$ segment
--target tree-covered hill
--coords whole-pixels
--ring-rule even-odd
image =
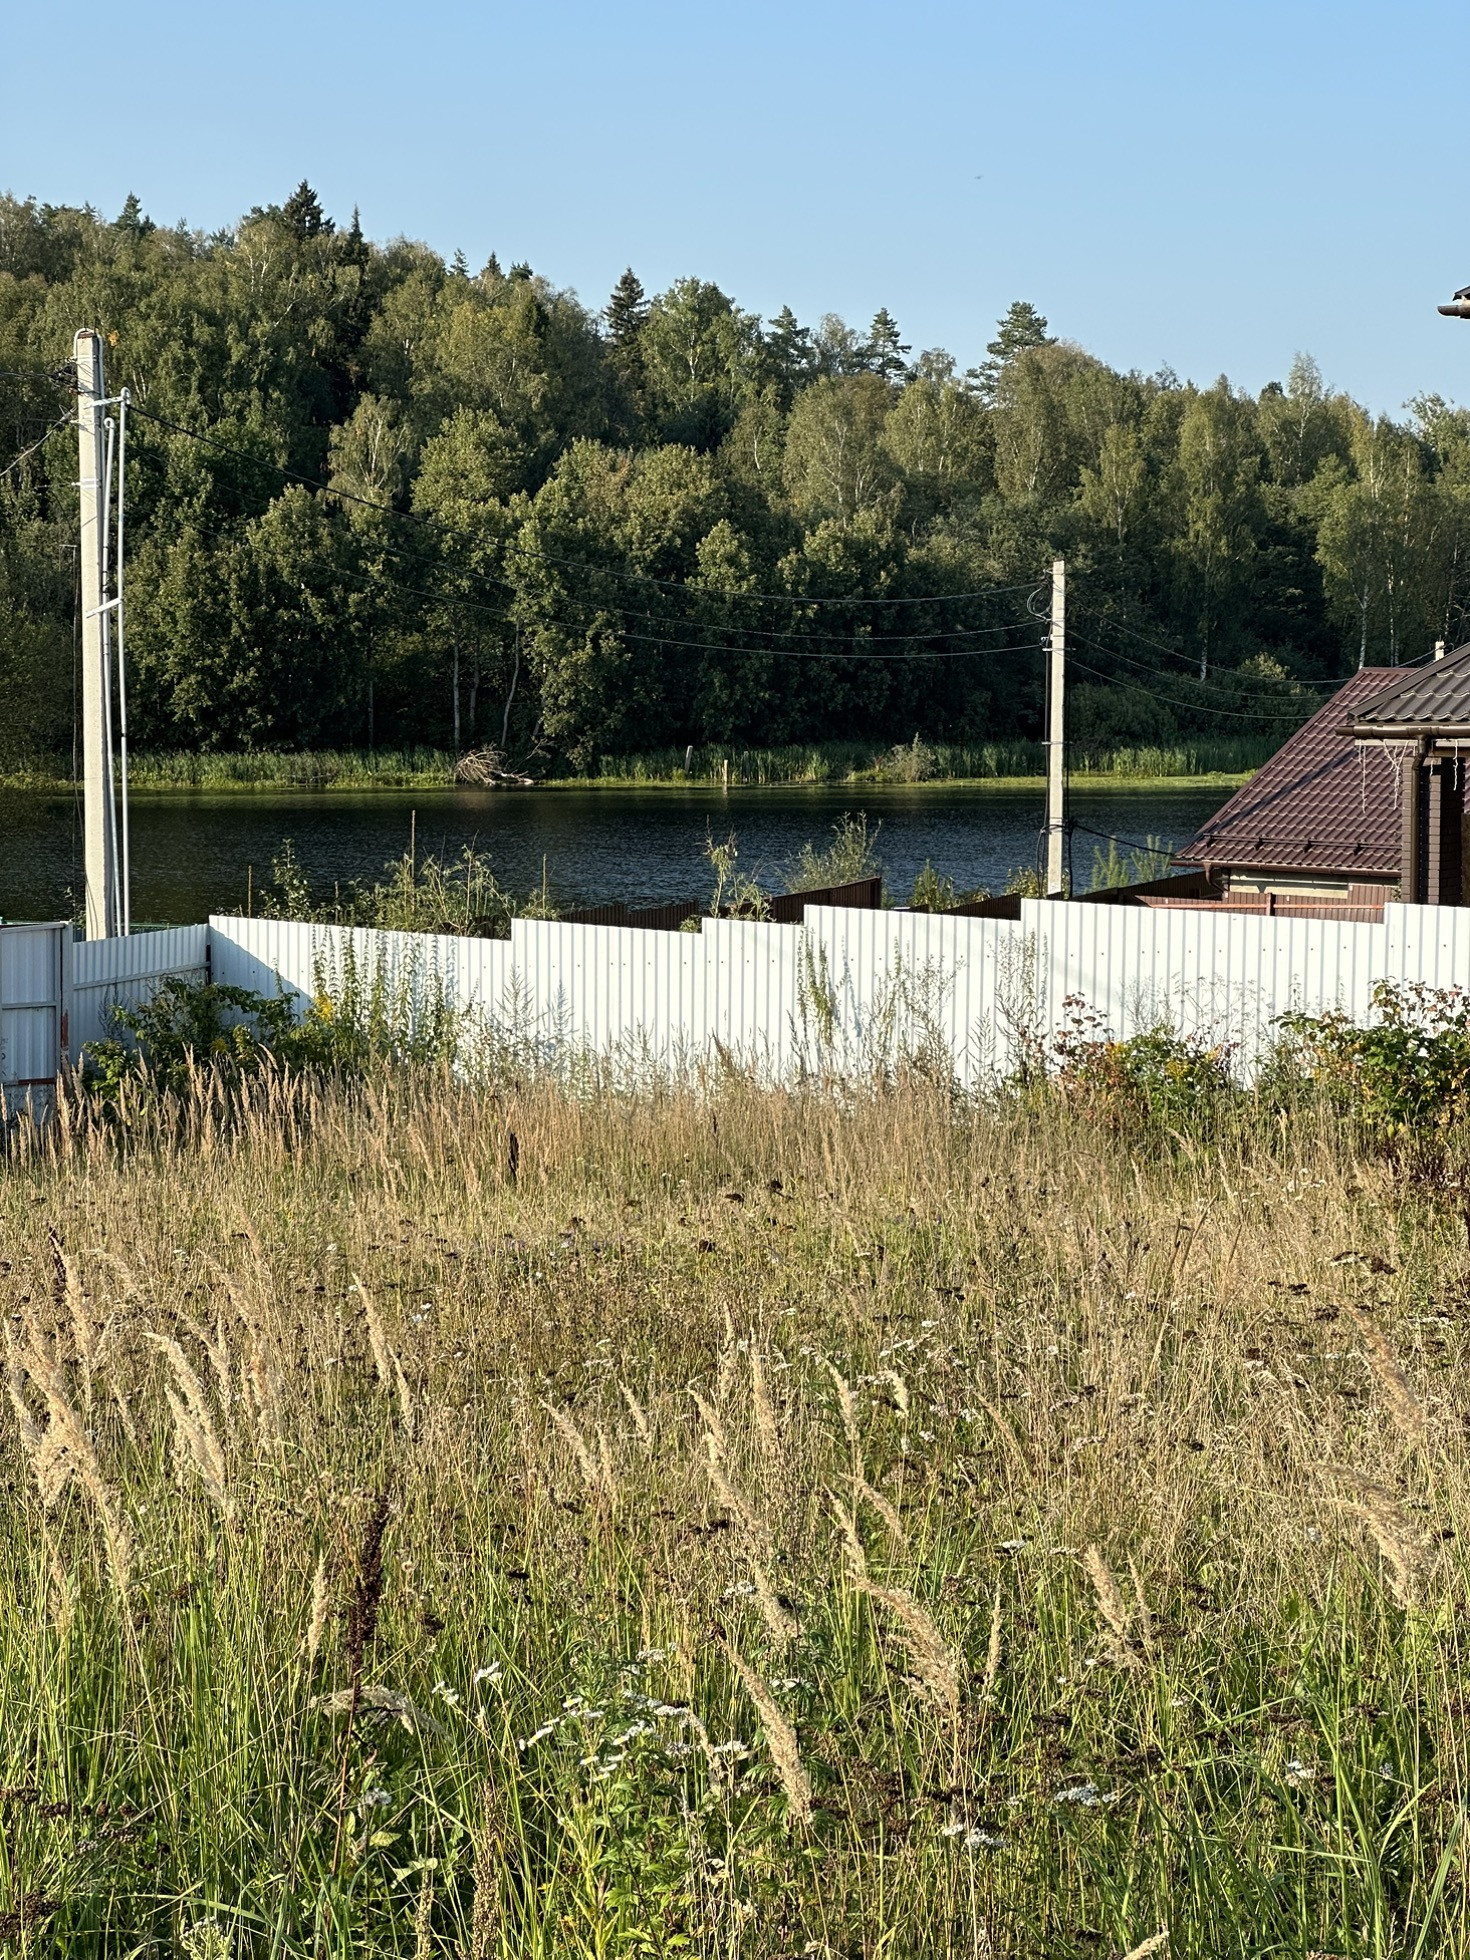
[[[0,749],[16,754],[69,748],[73,724],[75,467],[68,360],[76,327],[98,325],[108,339],[109,385],[132,391],[128,460],[130,712],[139,744],[217,749],[483,743],[572,760],[669,744],[906,737],[970,740],[1037,733],[1041,698],[1040,576],[1056,551],[1069,558],[1073,735],[1080,744],[1284,731],[1359,661],[1402,661],[1463,637],[1470,589],[1470,414],[1426,398],[1399,424],[1328,391],[1307,358],[1259,395],[1110,370],[1018,302],[975,369],[937,349],[915,354],[886,308],[860,333],[830,314],[812,329],[785,310],[767,323],[695,276],[650,299],[630,270],[600,313],[524,266],[471,268],[401,238],[380,246],[331,221],[307,185],[218,235],[153,225],[131,198],[117,219],[5,197],[0,207]]]

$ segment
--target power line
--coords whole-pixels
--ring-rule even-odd
[[[1232,710],[1158,694],[1157,699],[1167,704],[1189,712],[1209,714],[1220,717],[1253,721],[1293,719],[1289,714],[1274,714],[1269,708],[1253,711]],[[1116,678],[1075,659],[1069,659],[1069,663],[1099,681],[1115,682]]]
[[[284,479],[334,498],[406,522],[443,529],[442,521],[423,512],[398,510],[391,505],[338,488],[163,417],[134,403],[131,412],[186,438],[217,449],[254,466],[268,469]],[[990,587],[968,592],[868,598],[836,598],[756,592],[705,595],[803,607],[836,606],[890,606],[959,603],[1036,590],[1044,581],[1034,579],[1011,585]],[[574,559],[508,541],[504,549],[545,562],[670,590],[705,593],[705,588],[690,587],[686,581],[660,579],[653,575]]]
[[[658,617],[566,593],[563,600],[590,613],[606,612],[618,616],[617,632],[626,640],[711,654],[733,655],[749,659],[798,659],[844,663],[873,662],[895,667],[906,664],[1040,650],[1037,641],[994,647],[935,648],[906,654],[858,651],[844,636],[812,636],[843,639],[844,651],[828,653],[804,647],[740,646],[716,640],[679,639],[667,631],[640,632],[621,623],[630,617],[659,625]],[[514,623],[510,609],[460,594],[451,594],[416,586],[395,578],[386,583],[386,596],[410,596],[434,603],[466,608],[505,625]],[[541,614],[541,623],[580,632],[587,631],[587,620],[572,620],[557,612]],[[432,567],[436,561],[414,558],[389,546],[380,546],[389,556]],[[699,621],[676,617],[668,622],[670,629],[698,627]],[[1030,622],[1018,621],[992,631],[1024,631]],[[225,534],[225,526],[202,527],[207,537],[218,538]],[[506,580],[487,580],[513,591]],[[400,616],[411,621],[412,615],[405,608]],[[922,641],[924,635],[901,636]],[[470,577],[468,568],[456,567]]]
[[[1106,629],[1119,631],[1147,646],[1171,655],[1192,666],[1195,658],[1183,650],[1142,634],[1112,616],[1083,605],[1080,610],[1088,617]],[[1348,675],[1335,678],[1319,679],[1291,676],[1294,685],[1338,689],[1356,676]],[[1396,664],[1410,668],[1431,661],[1434,657],[1432,649],[1412,660]],[[1136,663],[1142,670],[1163,678],[1174,678],[1172,674]],[[1114,649],[1097,648],[1101,651],[1111,651],[1119,660],[1128,658]]]
[[[1177,678],[1183,680],[1187,677],[1155,669],[1133,659],[1115,648],[1110,648],[1079,634],[1072,637],[1108,658],[1119,660],[1154,678],[1169,680]],[[1214,688],[1222,692],[1229,692],[1226,683],[1216,679],[1193,683],[1203,688]],[[1329,683],[1317,683],[1339,688],[1345,684],[1345,680]],[[1210,711],[1207,703],[1198,703],[1201,710]],[[1263,713],[1272,711],[1263,709]]]
[[[17,454],[0,472],[0,481],[4,480],[14,470],[30,456],[40,449],[52,434],[69,423],[72,419],[69,414],[59,418],[48,426],[39,438]]]

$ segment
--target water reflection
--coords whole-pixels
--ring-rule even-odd
[[[190,922],[244,906],[248,871],[259,885],[284,837],[289,839],[317,888],[373,877],[407,846],[412,818],[420,851],[454,855],[469,842],[488,852],[501,883],[522,894],[541,884],[544,860],[551,892],[563,905],[622,899],[644,904],[705,894],[711,880],[702,852],[707,837],[738,837],[741,868],[779,889],[803,842],[823,843],[841,812],[864,810],[875,825],[890,892],[902,903],[926,858],[961,887],[1003,888],[1013,869],[1035,863],[1044,802],[1040,791],[980,787],[864,785],[860,787],[498,792],[467,790],[401,793],[263,792],[229,795],[172,792],[135,798],[133,809],[134,918],[156,922]],[[3,792],[0,801],[0,914],[11,918],[66,917],[81,886],[81,810],[70,796]],[[1230,791],[1204,785],[1169,789],[1079,789],[1073,793],[1075,881],[1085,889],[1101,833],[1181,844],[1218,808]]]

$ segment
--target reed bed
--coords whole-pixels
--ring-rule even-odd
[[[1045,779],[1045,744],[1017,739],[972,744],[835,742],[756,749],[711,745],[599,757],[587,775],[578,775],[567,765],[552,765],[537,779],[552,787],[756,786],[944,782],[1036,783]],[[455,785],[456,757],[448,750],[419,747],[399,750],[290,752],[144,751],[130,763],[130,787],[136,791],[403,790],[449,789]],[[1279,747],[1279,735],[1195,739],[1161,746],[1078,747],[1072,757],[1072,775],[1131,783],[1248,775]],[[61,757],[0,760],[0,789],[66,789],[73,783],[71,765]]]
[[[118,1132],[70,1113],[0,1169],[0,1294],[8,1387],[0,1422],[0,1941],[31,1954],[542,1956],[1407,1955],[1470,1952],[1465,1804],[1468,1222],[1456,1179],[1413,1184],[1310,1116],[1211,1148],[1167,1136],[1126,1142],[1051,1101],[970,1108],[922,1080],[840,1097],[753,1089],[584,1097],[536,1081],[473,1089],[424,1073],[349,1083],[208,1080]]]

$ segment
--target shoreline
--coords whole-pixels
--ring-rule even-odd
[[[548,792],[655,793],[667,794],[793,791],[875,793],[933,793],[956,789],[1038,793],[1046,789],[1045,775],[934,777],[912,783],[869,776],[849,776],[818,781],[795,779],[772,782],[612,778],[555,778],[524,788],[493,788],[469,783],[377,780],[316,781],[269,780],[198,783],[131,783],[130,799],[223,798],[281,795],[297,797],[335,796],[476,795],[497,801]],[[1257,772],[1245,770],[1143,776],[1107,771],[1071,773],[1068,788],[1124,792],[1242,787]],[[0,774],[0,794],[71,795],[82,787],[72,779],[26,773]]]

